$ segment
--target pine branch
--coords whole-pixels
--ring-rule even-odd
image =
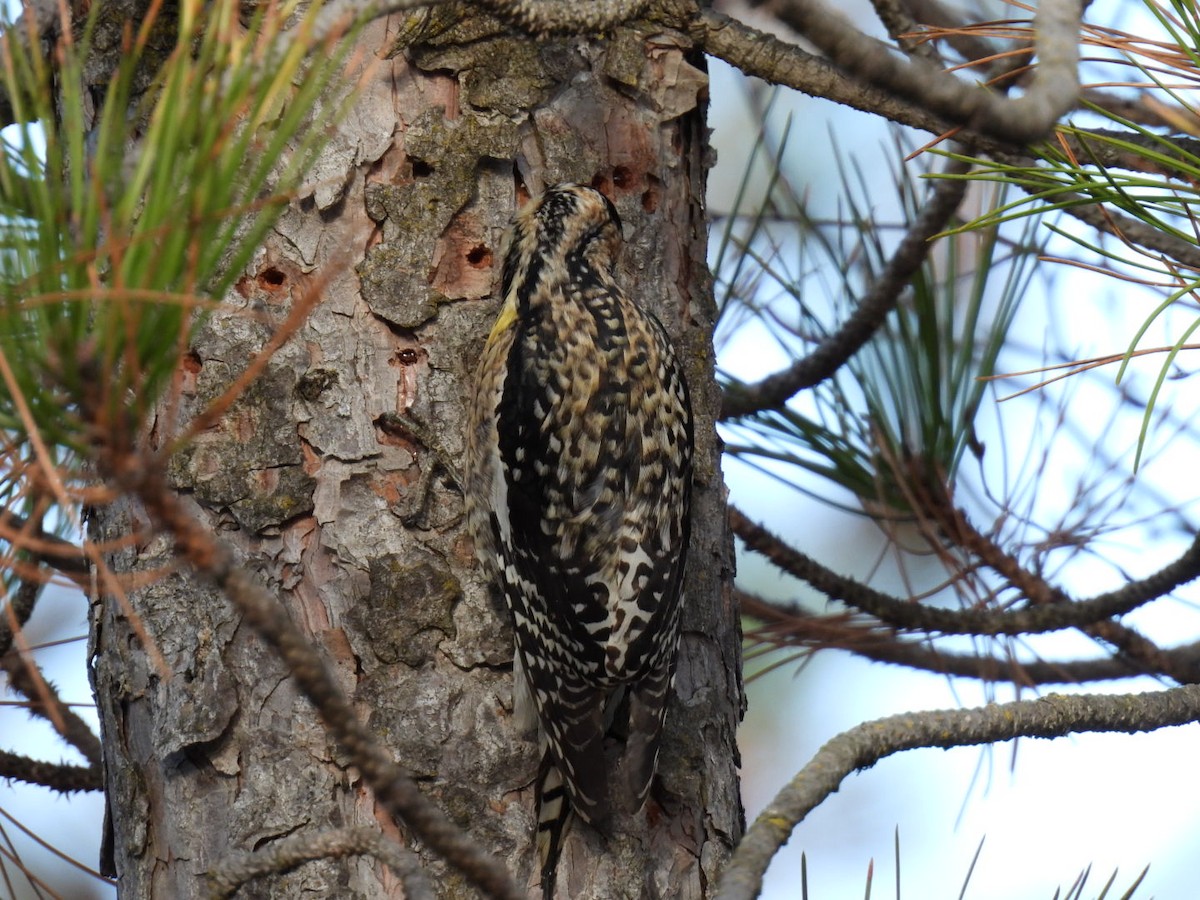
[[[1033,79],[1022,96],[1011,100],[990,90],[959,79],[920,59],[903,60],[893,55],[874,38],[868,37],[816,0],[782,0],[773,7],[781,20],[820,47],[839,68],[871,85],[917,103],[959,125],[972,127],[998,140],[1023,145],[1047,138],[1062,115],[1074,108],[1079,94],[1078,66],[1081,5],[1075,0],[1046,0],[1038,5],[1034,23],[1038,63]]]
[[[0,749],[0,778],[19,781],[44,787],[63,793],[82,791],[100,791],[104,789],[103,774],[99,767],[49,763]]]
[[[319,859],[340,858],[355,855],[369,855],[387,864],[401,879],[406,900],[433,900],[435,895],[414,853],[386,838],[376,829],[368,827],[338,829],[315,834],[299,833],[269,843],[261,849],[225,859],[208,877],[215,900],[231,897],[245,884],[253,879],[288,871],[306,862]]]
[[[891,632],[867,625],[837,621],[837,617],[815,615],[793,603],[770,601],[743,591],[736,591],[743,615],[764,623],[761,628],[746,636],[779,647],[798,647],[814,652],[826,649],[842,650],[870,660],[943,675],[1030,687],[1042,685],[1079,684],[1126,679],[1146,674],[1147,667],[1122,656],[1106,656],[1083,660],[1044,660],[1020,661],[1016,657],[942,651],[927,640],[906,640]],[[1163,670],[1174,672],[1179,683],[1200,683],[1200,641],[1162,651],[1169,662]]]
[[[44,584],[38,579],[22,579],[16,591],[11,594],[8,602],[0,612],[0,655],[6,655],[11,648],[15,635],[29,621]]]
[[[1061,591],[1031,573],[1023,573],[1022,583],[1043,599],[1043,605],[1014,610],[965,609],[953,610],[936,608],[887,595],[829,569],[747,518],[739,509],[729,506],[731,530],[752,550],[765,556],[785,572],[803,580],[822,593],[896,628],[939,633],[988,636],[1044,633],[1069,628],[1085,628],[1126,613],[1166,593],[1200,575],[1200,536],[1177,561],[1148,577],[1087,600],[1074,601]]]
[[[835,791],[851,773],[864,769],[895,753],[918,748],[946,748],[991,744],[1021,737],[1052,738],[1086,732],[1141,733],[1200,720],[1200,685],[1187,685],[1163,691],[1126,695],[1049,695],[1039,699],[984,706],[980,708],[907,713],[864,723],[830,740],[759,815],[734,853],[719,882],[716,900],[749,900],[759,895],[766,866],[802,820]]]
[[[914,274],[924,262],[933,245],[933,238],[944,229],[961,202],[967,187],[966,179],[951,178],[937,184],[931,192],[931,198],[912,224],[882,272],[841,327],[825,339],[814,350],[785,369],[750,385],[730,384],[725,387],[720,419],[724,421],[779,407],[801,390],[812,387],[830,377],[873,336],[896,305],[902,292]],[[953,162],[947,169],[946,175],[964,175],[968,168]]]
[[[34,525],[25,517],[0,507],[0,538],[20,549],[84,587],[88,585],[90,577],[90,565],[82,548]],[[0,654],[7,651],[0,638]]]
[[[50,722],[60,736],[79,751],[93,767],[98,768],[102,763],[102,747],[99,739],[86,722],[63,702],[53,684],[46,680],[33,660],[12,651],[0,658],[0,669],[8,675],[9,687],[29,700],[28,708],[31,713]]]

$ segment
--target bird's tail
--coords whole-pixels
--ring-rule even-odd
[[[544,900],[553,900],[558,862],[566,829],[569,824],[572,812],[564,781],[548,750],[543,753],[536,789],[536,806],[538,815],[536,841],[541,867],[543,896]]]

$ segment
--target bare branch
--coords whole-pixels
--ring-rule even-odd
[[[1183,265],[1200,271],[1200,247],[1192,242],[1127,216],[1112,211],[1080,196],[1081,204],[1073,206],[1065,206],[1064,211],[1102,232],[1111,234],[1126,243],[1164,254]],[[1069,195],[1055,198],[1060,203],[1069,200]],[[1017,184],[1028,191],[1025,185]]]
[[[920,35],[920,27],[900,0],[871,0],[877,16],[887,30],[889,35],[905,54],[920,57],[932,65],[937,65],[939,61],[936,49],[933,44],[923,40]]]
[[[914,19],[926,25],[945,30],[949,33],[933,35],[939,40],[943,40],[957,51],[966,60],[975,61],[992,57],[997,50],[988,40],[976,36],[961,29],[964,23],[961,11],[957,9],[952,10],[937,0],[900,0]]]
[[[927,640],[906,640],[894,633],[869,625],[811,613],[796,604],[769,601],[743,591],[737,591],[740,607],[745,615],[765,623],[761,631],[747,636],[778,646],[795,646],[814,652],[826,649],[842,650],[870,660],[944,675],[1025,686],[1077,684],[1125,679],[1146,674],[1147,667],[1124,657],[1106,656],[1083,660],[1042,660],[1022,661],[1012,657],[942,651]],[[1181,683],[1200,683],[1200,642],[1162,651],[1169,660],[1170,671],[1185,674],[1177,680]]]
[[[749,900],[759,895],[767,864],[806,815],[837,789],[846,777],[900,751],[926,747],[946,748],[995,743],[1022,737],[1052,738],[1082,732],[1141,733],[1200,720],[1200,686],[1186,685],[1168,690],[1128,695],[1049,695],[1041,699],[989,705],[981,708],[907,713],[862,724],[830,740],[761,813],[734,853],[718,884],[717,900]]]
[[[1026,161],[1008,137],[986,134],[971,121],[961,127],[924,105],[921,98],[905,100],[858,79],[802,49],[705,8],[691,25],[691,35],[707,53],[722,59],[749,75],[817,97],[826,99],[937,135],[949,135],[985,154],[1016,165]],[[1190,242],[1133,219],[1102,209],[1080,196],[1081,205],[1065,207],[1068,213],[1100,230],[1115,235],[1128,242],[1164,254],[1191,268],[1200,269],[1200,249]],[[1154,125],[1171,124],[1139,105],[1098,92],[1086,92],[1086,98],[1131,119]],[[877,49],[876,56],[887,56]]]
[[[591,0],[585,4],[573,0],[478,0],[479,4],[498,16],[515,24],[533,34],[570,33],[594,33],[610,29],[640,16],[650,6],[650,0]]]
[[[37,600],[44,585],[36,579],[22,579],[16,591],[12,593],[7,604],[0,611],[0,655],[7,654],[11,648],[15,635],[28,621],[36,605]]]
[[[872,337],[895,306],[901,293],[926,258],[933,245],[931,239],[945,228],[966,193],[967,180],[952,178],[936,185],[931,192],[931,198],[912,224],[882,272],[841,327],[807,355],[783,370],[750,385],[732,384],[726,385],[720,417],[723,421],[778,407],[801,390],[811,387],[830,377]],[[945,174],[962,176],[970,167],[953,161]]]
[[[31,523],[29,519],[0,507],[0,537],[16,547],[25,550],[40,561],[55,569],[81,586],[87,587],[90,574],[90,565],[82,548]],[[0,653],[6,650],[0,642]]]
[[[30,712],[49,721],[62,737],[82,754],[92,766],[98,768],[102,763],[102,753],[101,742],[86,722],[62,701],[52,683],[46,680],[32,660],[13,651],[0,658],[0,667],[8,676],[10,688],[28,698]]]
[[[353,855],[369,855],[388,865],[402,880],[406,900],[433,900],[434,894],[415,854],[385,837],[376,829],[367,826],[332,830],[315,834],[296,834],[270,843],[260,850],[230,857],[222,862],[209,876],[209,884],[217,900],[231,897],[245,883],[267,875],[285,872],[309,861],[326,858],[340,858]]]
[[[786,572],[805,581],[825,595],[866,613],[894,627],[945,634],[1006,635],[1041,633],[1074,627],[1083,628],[1125,613],[1195,578],[1200,572],[1200,536],[1179,559],[1146,578],[1087,600],[1073,601],[1064,593],[1027,572],[1028,579],[1036,579],[1046,590],[1038,592],[1053,600],[1042,605],[1011,611],[980,609],[951,610],[936,608],[886,595],[855,580],[835,573],[751,521],[737,507],[729,506],[730,524],[735,534],[743,540],[748,548],[761,553]]]
[[[934,134],[946,134],[953,131],[957,139],[988,152],[1004,149],[1011,154],[1016,148],[986,138],[983,134],[969,129],[957,130],[953,123],[932,113],[918,103],[904,100],[849,75],[827,61],[800,48],[710,9],[702,9],[690,29],[691,35],[706,53],[726,61],[748,75],[816,97],[826,99]]]
[[[816,0],[782,0],[773,7],[780,19],[816,44],[840,68],[874,86],[913,101],[959,124],[982,131],[999,140],[1021,144],[1042,140],[1050,134],[1061,116],[1073,108],[1079,96],[1078,66],[1081,5],[1077,0],[1046,0],[1039,4],[1034,21],[1038,66],[1025,95],[1011,100],[980,86],[965,82],[922,60],[899,58]]]
[[[101,791],[104,787],[102,771],[99,767],[49,763],[6,751],[0,749],[0,778],[16,780],[38,785],[63,793],[82,791]]]
[[[1180,683],[1197,683],[1198,679],[1194,666],[1180,668],[1166,651],[1132,627],[1110,620],[1096,622],[1081,629],[1084,633],[1107,642],[1117,649],[1120,655],[1133,664],[1142,666],[1145,674],[1162,674]]]

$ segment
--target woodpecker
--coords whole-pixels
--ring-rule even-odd
[[[558,855],[572,811],[590,825],[603,829],[614,806],[630,814],[642,809],[654,777],[680,633],[680,599],[689,538],[694,423],[684,373],[665,330],[656,318],[633,302],[616,280],[615,268],[623,234],[617,209],[600,191],[577,184],[559,184],[532,200],[518,214],[502,245],[501,308],[478,365],[467,444],[466,511],[478,554],[500,583],[514,630],[514,712],[518,727],[537,728],[543,755],[537,783],[537,838],[544,896],[552,899]],[[605,751],[606,736],[624,742],[610,773]]]

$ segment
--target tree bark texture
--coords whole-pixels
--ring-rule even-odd
[[[186,364],[180,419],[185,420],[228,386],[307,290],[321,293],[306,323],[220,423],[174,457],[171,479],[193,510],[286,605],[323,651],[371,727],[457,823],[503,860],[532,891],[539,880],[532,838],[536,744],[512,728],[511,629],[474,559],[458,484],[471,373],[499,304],[491,295],[500,236],[524,193],[565,179],[595,184],[615,200],[628,240],[619,274],[634,296],[663,320],[685,359],[698,421],[694,521],[679,667],[656,788],[645,810],[604,837],[583,826],[572,828],[558,876],[560,898],[705,897],[743,826],[737,787],[735,729],[742,707],[738,623],[730,592],[732,561],[714,420],[719,407],[711,342],[715,311],[705,257],[706,81],[702,59],[681,35],[630,26],[601,39],[531,39],[475,18],[440,33],[415,18],[373,24],[360,40],[376,67],[312,176],[312,193],[293,204],[223,310],[202,326]],[[230,852],[253,850],[285,836],[371,822],[404,841],[404,826],[379,812],[277,660],[241,621],[229,602],[172,565],[171,540],[160,536],[111,556],[115,571],[168,574],[130,592],[128,607],[107,594],[93,602],[93,677],[102,721],[115,862],[123,897],[189,898],[206,895],[204,875]],[[313,862],[244,886],[246,897],[398,897],[403,891],[389,870],[369,857]],[[140,523],[136,506],[123,502],[94,514],[93,538],[113,538]],[[472,896],[459,876],[431,858],[430,875],[442,897]],[[173,427],[164,412],[148,440],[162,444]],[[137,637],[130,613],[145,627],[150,648]],[[407,33],[402,54],[384,58]]]

